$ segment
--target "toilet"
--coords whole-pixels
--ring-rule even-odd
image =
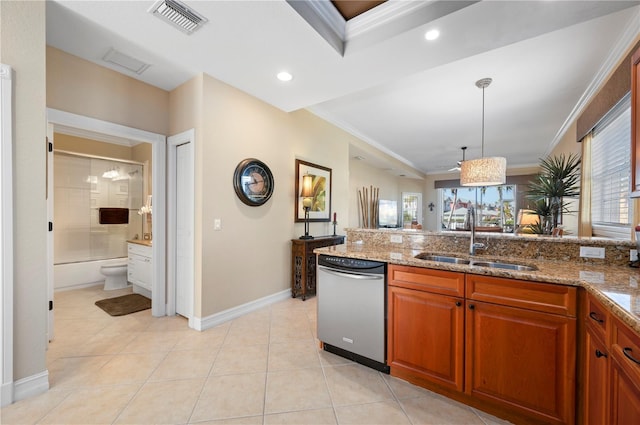
[[[104,290],[113,290],[126,288],[128,284],[127,279],[127,262],[122,264],[100,266],[100,271],[105,277]]]

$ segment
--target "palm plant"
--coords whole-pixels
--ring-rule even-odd
[[[553,229],[557,227],[562,214],[576,212],[569,209],[569,204],[564,199],[578,197],[580,193],[580,156],[571,153],[567,158],[563,153],[559,155],[541,160],[540,166],[542,170],[530,184],[526,196],[535,203],[534,210],[539,217],[539,225],[531,229],[536,233],[552,234]]]

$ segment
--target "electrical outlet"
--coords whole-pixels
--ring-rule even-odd
[[[214,219],[214,230],[216,231],[220,231],[221,229],[221,219]]]
[[[631,249],[630,252],[630,261],[634,261],[638,260],[638,253],[637,249]]]
[[[390,258],[394,260],[401,260],[403,257],[401,253],[391,252],[390,254]]]
[[[402,243],[403,239],[402,235],[397,235],[394,234],[390,235],[390,242],[393,243]]]
[[[595,247],[589,247],[581,246],[580,249],[580,257],[587,258],[593,258],[604,259],[605,257],[605,248]]]

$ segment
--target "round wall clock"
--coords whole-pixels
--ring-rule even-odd
[[[235,191],[240,200],[247,205],[252,206],[258,206],[262,205],[268,201],[272,194],[274,189],[274,181],[272,172],[266,164],[261,161],[254,158],[247,158],[240,162],[237,166],[234,173],[233,182]]]

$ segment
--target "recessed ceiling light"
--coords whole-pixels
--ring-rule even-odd
[[[277,74],[277,78],[281,81],[286,82],[290,81],[293,79],[293,75],[290,73],[286,71],[282,71]]]
[[[430,30],[425,33],[425,39],[429,41],[431,41],[435,40],[439,37],[440,33],[439,30],[435,29],[431,30]]]

